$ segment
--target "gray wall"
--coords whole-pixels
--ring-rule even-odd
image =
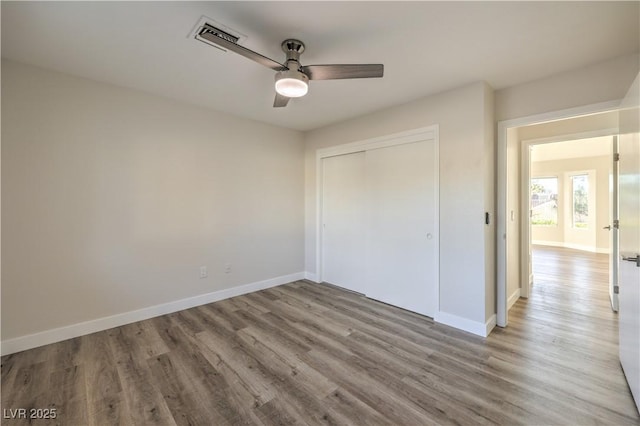
[[[11,62],[2,61],[2,247],[2,339],[8,339],[289,274],[304,272],[303,144],[302,134],[130,90]],[[199,266],[208,265],[209,277],[199,280]],[[224,274],[224,264],[232,264],[232,273]]]
[[[495,298],[495,280],[492,276],[495,255],[492,249],[494,228],[484,226],[484,211],[493,212],[493,152],[494,146],[493,137],[492,89],[481,82],[309,132],[305,134],[306,152],[306,271],[316,274],[316,151],[321,148],[388,135],[435,124],[439,125],[440,183],[440,311],[482,324],[493,314]]]

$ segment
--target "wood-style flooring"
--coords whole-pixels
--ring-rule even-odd
[[[301,281],[3,357],[1,371],[3,417],[11,417],[9,409],[56,408],[56,420],[3,419],[2,424],[119,425],[280,425],[302,424],[399,425],[495,424],[638,425],[640,421],[617,359],[617,318],[608,306],[606,256],[539,247],[534,251],[535,281],[532,298],[518,301],[511,311],[509,328],[497,329],[485,339],[435,323],[430,319],[386,305],[334,287]]]

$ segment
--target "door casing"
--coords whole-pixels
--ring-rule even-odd
[[[497,213],[496,217],[497,229],[497,263],[496,274],[497,298],[496,302],[497,326],[506,327],[508,323],[507,265],[507,223],[509,215],[507,201],[507,133],[508,129],[594,114],[615,111],[619,108],[620,100],[616,100],[534,115],[498,122],[497,173]],[[522,238],[523,243],[526,238]],[[529,281],[528,277],[525,282]]]

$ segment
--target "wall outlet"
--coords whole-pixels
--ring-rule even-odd
[[[206,278],[208,275],[207,267],[205,266],[201,266],[200,269],[200,279]]]
[[[224,269],[225,274],[227,274],[231,273],[232,268],[230,263],[226,263]]]

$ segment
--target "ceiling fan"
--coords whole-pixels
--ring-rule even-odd
[[[302,66],[299,60],[305,49],[304,45],[300,40],[287,39],[280,45],[287,56],[283,64],[237,44],[237,37],[205,23],[198,33],[196,38],[202,39],[252,60],[277,72],[275,78],[275,85],[276,95],[273,107],[285,107],[290,99],[304,96],[308,91],[309,80],[353,79],[358,78],[378,78],[383,76],[384,68],[383,64],[348,64],[314,65]]]

